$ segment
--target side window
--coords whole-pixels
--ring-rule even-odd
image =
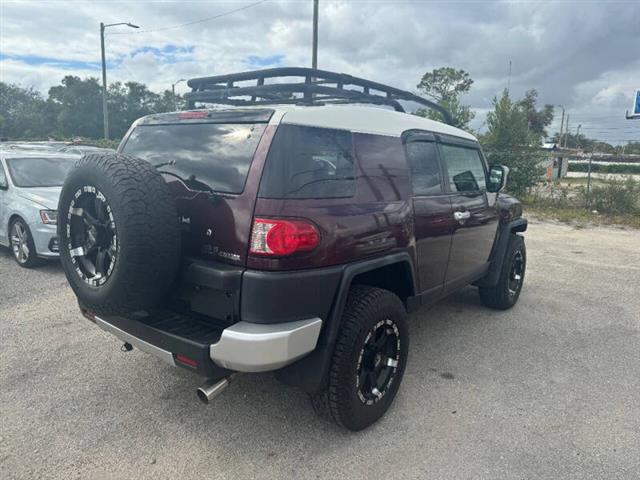
[[[336,198],[353,196],[355,187],[355,170],[352,152],[352,134],[347,131],[290,125],[281,125],[278,129],[267,158],[259,193],[263,198]]]
[[[442,145],[441,148],[443,158],[447,169],[450,188],[452,192],[465,192],[482,191],[486,190],[486,175],[484,165],[478,151],[474,149],[448,145]]]
[[[2,163],[0,163],[0,187],[5,188],[9,185],[8,184],[5,172]]]
[[[441,182],[441,174],[437,156],[435,142],[416,141],[406,143],[406,155],[410,170],[414,195],[433,195],[442,193]]]

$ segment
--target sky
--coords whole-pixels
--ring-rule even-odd
[[[474,81],[471,91],[461,98],[477,115],[470,126],[481,132],[486,130],[485,118],[494,98],[508,85],[509,64],[511,60],[510,96],[521,99],[527,89],[535,88],[539,93],[539,102],[563,106],[569,117],[569,130],[574,134],[579,124],[584,135],[617,144],[640,139],[640,120],[625,120],[625,111],[632,108],[634,91],[640,88],[640,1],[517,1],[320,0],[318,68],[348,73],[413,91],[424,72],[446,65],[468,71]],[[311,61],[312,0],[266,0],[205,1],[20,1],[0,0],[0,81],[33,87],[45,93],[66,75],[100,77],[99,23],[131,22],[140,26],[139,30],[123,26],[107,27],[106,46],[108,81],[136,81],[146,83],[153,91],[163,91],[180,79],[280,66],[309,66]],[[557,107],[550,133],[559,130],[561,107]],[[175,87],[180,94],[189,90],[184,81]]]

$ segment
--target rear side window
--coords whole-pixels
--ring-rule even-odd
[[[290,125],[281,125],[278,129],[269,151],[261,182],[259,196],[266,198],[328,198],[351,197],[354,193],[354,181],[355,171],[352,150],[352,134],[348,131]]]
[[[4,187],[8,186],[7,180],[6,177],[2,163],[0,161],[0,187]]]
[[[134,129],[123,149],[123,153],[137,156],[155,165],[159,171],[180,178],[191,190],[212,191],[227,193],[241,193],[256,149],[267,124],[222,124],[204,123],[202,124],[172,124],[142,125]]]
[[[479,154],[478,150],[450,145],[441,145],[442,154],[448,173],[450,188],[452,192],[466,192],[481,191],[486,189],[486,175],[483,162]]]
[[[412,183],[414,195],[433,195],[442,193],[441,184],[441,173],[437,157],[436,146],[433,142],[414,141],[406,144],[406,153],[407,159],[411,173]]]

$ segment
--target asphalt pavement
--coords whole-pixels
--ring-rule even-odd
[[[198,402],[195,391],[201,379],[138,351],[121,353],[119,341],[81,317],[59,264],[53,262],[32,271],[17,266],[6,249],[0,249],[0,479],[139,478],[216,478],[375,479],[640,479],[640,231],[611,228],[580,228],[533,221],[526,235],[529,259],[524,289],[517,307],[504,313],[483,308],[472,286],[411,317],[411,350],[403,384],[392,408],[379,423],[360,433],[348,433],[316,417],[304,393],[278,383],[270,374],[241,376],[208,407]]]

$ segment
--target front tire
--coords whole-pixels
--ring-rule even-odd
[[[32,235],[28,226],[21,218],[17,218],[11,222],[10,229],[10,245],[14,258],[18,265],[24,268],[31,268],[40,264],[40,259],[38,259]]]
[[[385,414],[393,401],[401,383],[408,357],[409,339],[406,310],[398,297],[390,291],[366,286],[354,286],[350,291],[335,349],[329,371],[327,388],[313,398],[314,410],[325,417],[327,413],[338,425],[353,431],[362,430],[375,422]]]
[[[515,305],[520,295],[523,285],[526,267],[526,249],[523,236],[512,234],[505,253],[505,257],[497,284],[491,287],[480,287],[479,292],[482,303],[486,306],[494,309],[503,310],[509,309]]]

